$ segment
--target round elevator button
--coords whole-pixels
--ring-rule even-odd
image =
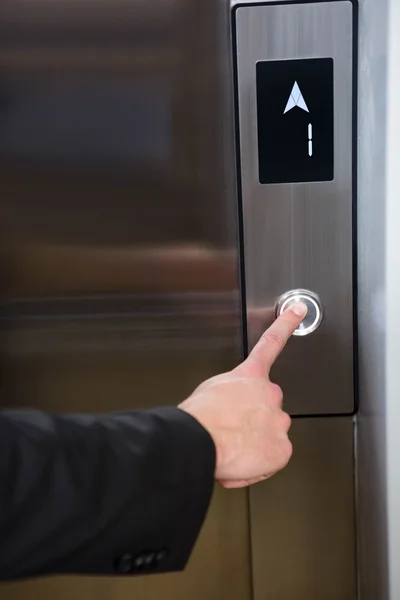
[[[298,329],[296,329],[293,335],[298,336],[305,336],[314,332],[320,325],[323,319],[323,308],[319,296],[313,292],[302,289],[288,291],[278,299],[275,308],[277,318],[288,308],[292,305],[299,302],[304,303],[307,307],[308,311],[306,316]]]

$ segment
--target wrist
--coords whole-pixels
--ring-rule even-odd
[[[183,405],[179,405],[178,408],[179,409],[187,414],[197,422],[203,429],[208,435],[213,445],[214,451],[215,462],[214,463],[214,476],[217,480],[217,475],[221,469],[223,452],[222,451],[221,444],[217,442],[217,437],[214,433],[211,428],[207,426],[204,419],[202,417]]]

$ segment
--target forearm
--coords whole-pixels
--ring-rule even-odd
[[[215,462],[215,450],[210,437],[195,420],[177,409],[162,409],[154,411],[100,416],[52,416],[37,412],[0,413],[0,578],[5,579],[55,573],[126,573],[176,570],[184,567],[203,521],[212,491]]]

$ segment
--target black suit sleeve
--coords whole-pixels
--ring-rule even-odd
[[[52,416],[37,411],[0,412],[0,580],[63,573],[88,574],[141,574],[184,569],[206,514],[213,488],[215,461],[215,449],[212,439],[196,420],[179,409],[163,408],[157,410],[98,416]]]

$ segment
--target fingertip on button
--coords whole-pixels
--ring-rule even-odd
[[[307,314],[308,310],[308,309],[307,305],[303,302],[295,302],[290,308],[297,316],[305,318]]]
[[[317,294],[308,290],[301,289],[297,289],[286,292],[278,299],[275,307],[276,317],[280,316],[288,309],[290,309],[303,318],[302,322],[292,335],[296,336],[306,336],[312,333],[318,329],[322,322],[323,318],[323,309],[321,301]],[[297,311],[297,306],[306,305],[306,314],[302,310],[300,315]]]

